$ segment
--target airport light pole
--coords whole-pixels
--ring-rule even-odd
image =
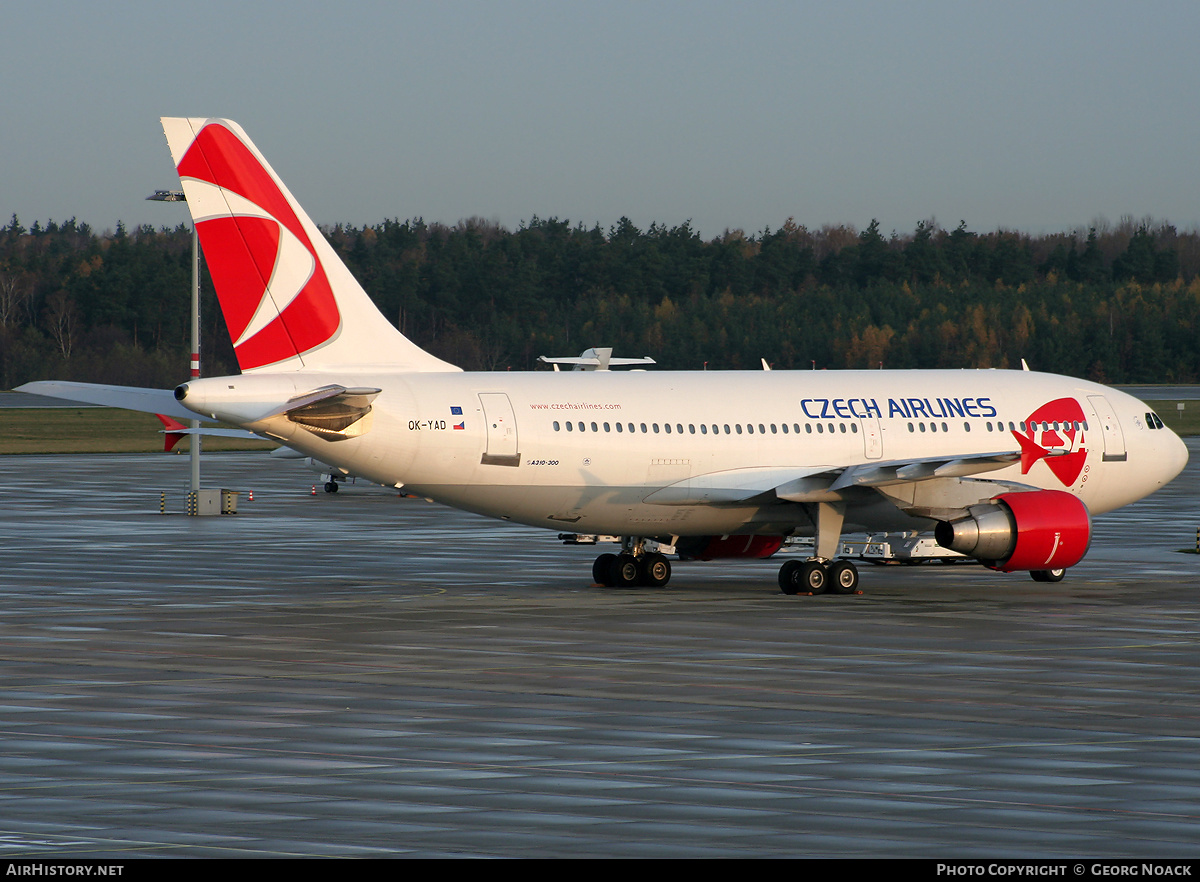
[[[199,335],[200,319],[199,280],[199,247],[197,226],[193,222],[192,262],[191,325],[191,345],[190,378],[197,379],[200,375],[200,362],[199,358],[200,346]],[[199,419],[192,419],[189,426],[194,430],[189,436],[189,452],[191,471],[190,491],[197,494],[200,487],[200,454],[201,438],[199,433],[200,423]],[[171,202],[186,202],[186,197],[183,191],[175,190],[157,190],[150,196],[146,197],[148,201]]]

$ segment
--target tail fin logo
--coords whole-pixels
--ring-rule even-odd
[[[214,121],[200,131],[177,166],[180,177],[185,180],[196,223],[208,265],[241,368],[247,370],[300,357],[332,340],[342,321],[328,277],[306,229],[269,169],[231,130]]]

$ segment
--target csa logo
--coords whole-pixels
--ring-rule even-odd
[[[197,219],[196,225],[240,367],[251,369],[307,353],[327,343],[338,331],[341,320],[332,288],[311,240],[287,199],[265,168],[231,130],[212,122],[201,130],[177,166],[180,176],[220,188],[229,212]]]
[[[1031,413],[1025,422],[1025,432],[1015,431],[1011,432],[1021,446],[1021,472],[1026,475],[1038,461],[1044,460],[1049,469],[1064,486],[1069,487],[1075,483],[1085,466],[1087,450],[1083,445],[1085,415],[1078,401],[1072,398],[1062,398],[1047,403]],[[1056,453],[1065,448],[1067,453]],[[1055,455],[1050,455],[1053,448]]]

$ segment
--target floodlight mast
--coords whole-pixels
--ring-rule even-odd
[[[200,376],[200,350],[199,245],[197,228],[193,222],[192,251],[191,342],[190,377],[197,380]],[[198,431],[193,431],[189,436],[189,452],[191,471],[190,489],[194,493],[198,493],[200,486],[200,457],[201,437]],[[178,190],[155,190],[151,196],[146,197],[147,201],[172,202],[187,202],[185,192]],[[200,420],[192,419],[189,426],[194,430],[200,429]]]

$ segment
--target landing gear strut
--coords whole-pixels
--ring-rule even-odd
[[[845,595],[857,593],[859,577],[857,568],[849,560],[831,560],[838,549],[845,511],[845,505],[840,503],[819,503],[807,509],[815,529],[815,557],[806,561],[791,560],[782,565],[778,579],[781,590],[788,595],[804,594],[817,595],[830,591]]]

